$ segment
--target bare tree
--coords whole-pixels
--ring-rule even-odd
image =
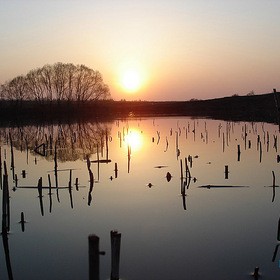
[[[43,102],[46,100],[50,101],[54,100],[61,101],[63,100],[83,102],[91,100],[101,100],[106,99],[110,96],[109,87],[104,83],[100,72],[91,69],[84,65],[74,65],[70,63],[66,64],[62,63],[57,63],[53,65],[46,65],[42,67],[31,71],[25,76],[19,76],[1,86],[1,97],[10,100],[35,100],[39,102]]]

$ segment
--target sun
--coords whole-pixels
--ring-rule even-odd
[[[137,70],[131,69],[130,70],[126,70],[123,74],[121,78],[121,84],[123,89],[128,92],[135,92],[140,89],[142,83],[140,74]]]

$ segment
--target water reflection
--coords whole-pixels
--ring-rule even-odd
[[[179,279],[188,270],[187,278],[194,279],[218,279],[239,279],[258,264],[267,276],[279,274],[276,265],[270,266],[267,261],[271,262],[271,254],[273,249],[272,263],[277,259],[279,243],[275,245],[275,220],[279,218],[276,179],[279,167],[278,154],[278,132],[274,125],[251,123],[238,123],[202,120],[166,119],[127,120],[110,123],[80,124],[7,128],[0,130],[2,145],[0,152],[0,171],[9,174],[9,190],[13,187],[16,191],[9,194],[12,199],[12,211],[17,217],[23,211],[28,214],[28,229],[24,228],[24,217],[20,220],[27,239],[31,236],[35,240],[44,237],[47,231],[52,242],[68,248],[62,257],[85,261],[81,252],[83,245],[79,240],[80,232],[85,236],[94,231],[101,236],[109,228],[120,228],[126,234],[124,275],[125,279],[153,279],[161,266],[160,279]],[[228,273],[228,262],[237,261],[237,268],[232,277]],[[104,268],[98,272],[100,279],[105,279],[104,270],[108,271],[109,262],[104,255]],[[4,211],[6,229],[8,227],[9,199],[6,200]],[[81,264],[69,269],[73,274],[77,269],[82,276],[86,269]],[[19,231],[12,236],[17,242],[19,250],[23,246],[19,240]],[[8,236],[3,237],[5,256],[7,251]],[[48,253],[48,246],[40,241],[39,247]],[[7,198],[7,189],[2,187],[2,198]],[[203,264],[205,273],[198,268],[197,263]],[[264,188],[272,179],[272,188]],[[18,275],[21,268],[13,268]],[[4,160],[9,168],[5,172]],[[277,242],[279,241],[279,223],[278,225]],[[12,256],[17,256],[17,252],[12,251]],[[169,269],[163,263],[170,263]],[[214,269],[218,274],[212,277]],[[29,251],[35,250],[31,244]],[[254,263],[249,262],[254,255]],[[64,237],[59,239],[57,232]],[[220,263],[212,261],[218,259]]]
[[[8,181],[8,175],[7,171],[6,162],[4,162],[4,168],[3,183],[2,204],[2,232],[1,232],[4,251],[5,256],[6,264],[9,280],[13,279],[12,267],[11,266],[10,255],[8,239],[8,234],[10,230],[10,199]]]
[[[9,280],[14,280],[13,275],[11,263],[10,256],[9,243],[8,238],[8,234],[5,230],[4,233],[2,230],[2,239],[3,245],[5,256],[6,266],[8,274],[8,276]]]
[[[130,147],[131,152],[136,152],[140,150],[142,148],[143,144],[143,138],[140,131],[135,129],[129,129],[128,133],[124,135],[124,141],[128,147]]]
[[[108,136],[110,133],[110,123],[76,123],[74,124],[46,125],[47,126],[31,126],[4,128],[0,129],[0,136],[2,143],[10,144],[11,154],[11,169],[14,170],[14,157],[13,147],[21,151],[31,152],[32,154],[36,154],[43,157],[48,160],[53,160],[55,155],[55,149],[57,153],[57,160],[61,162],[74,161],[81,159],[85,159],[85,155],[91,155],[97,153],[98,146],[101,147],[101,153],[103,156],[103,150],[106,149],[106,159],[108,156]],[[13,180],[14,178],[14,171],[13,172]]]

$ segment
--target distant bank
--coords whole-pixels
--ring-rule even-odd
[[[98,120],[112,120],[117,118],[140,117],[176,116],[204,117],[225,120],[242,121],[260,121],[274,123],[278,123],[278,113],[275,100],[275,93],[246,96],[235,96],[205,100],[175,101],[158,102],[148,101],[114,101],[110,100],[100,101],[93,101],[80,103],[72,102],[43,102],[39,104],[31,101],[0,101],[0,116],[2,125],[13,122],[18,123],[51,122],[68,122]],[[278,97],[280,93],[276,93]]]

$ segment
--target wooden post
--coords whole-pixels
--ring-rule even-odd
[[[225,179],[228,179],[229,170],[228,169],[228,165],[225,165]]]
[[[157,141],[157,146],[159,144],[160,138],[160,133],[161,132],[157,131],[158,140]]]
[[[11,148],[11,166],[13,178],[14,181],[15,178],[15,176],[14,169],[15,171],[14,158],[13,146],[11,134],[9,132],[9,136]]]
[[[164,151],[165,152],[167,152],[169,143],[168,144],[168,140],[166,136],[166,147]]]
[[[25,223],[24,214],[25,213],[21,212],[21,219],[20,221],[22,232],[26,231],[25,230]]]
[[[181,194],[183,202],[183,209],[186,210],[186,189],[185,191],[186,186],[186,182],[182,180],[181,181]]]
[[[245,127],[244,131],[245,129],[244,134],[244,141],[245,151],[247,148],[247,126],[245,123]]]
[[[260,142],[260,135],[258,135],[257,138],[257,150],[259,150]]]
[[[273,135],[274,139],[274,144],[273,146],[275,149],[277,153],[277,135]]]
[[[262,143],[260,141],[260,164],[262,160]]]
[[[77,191],[79,191],[79,187],[78,178],[76,178],[75,181],[75,186]]]
[[[187,187],[188,190],[191,180],[191,175],[189,167],[188,168],[187,158],[185,158],[185,163],[186,173],[186,177],[185,184]]]
[[[273,181],[272,190],[273,188],[272,202],[274,202],[276,192],[275,194],[275,186],[276,188],[275,183],[275,175],[274,171],[272,171]]]
[[[90,206],[92,198],[92,195],[91,194],[93,190],[94,184],[94,178],[93,173],[90,168],[91,164],[91,163],[88,156],[87,157],[87,166],[89,174],[90,184],[90,186],[88,196],[88,206]]]
[[[259,267],[255,267],[254,272],[254,274],[253,275],[255,280],[259,279],[259,275],[260,277],[259,272]]]
[[[88,236],[89,255],[89,280],[99,280],[99,241],[99,237],[93,234],[92,234]]]
[[[49,189],[49,194],[48,192],[50,203],[49,211],[51,214],[52,206],[52,198],[51,185],[51,181],[50,174],[48,174]]]
[[[251,140],[248,140],[248,148],[251,149]]]
[[[110,232],[111,242],[111,280],[119,280],[119,273],[120,255],[121,237],[121,233],[118,233],[118,231],[112,231]]]
[[[118,176],[118,167],[116,162],[115,165],[115,169],[114,170],[115,174],[115,178],[119,177]]]
[[[240,145],[238,145],[238,161],[240,161],[240,157],[241,153],[240,149]]]
[[[17,174],[15,174],[15,180],[14,178],[15,184],[15,188],[19,187],[18,186],[18,181]]]
[[[105,133],[105,138],[106,152],[106,159],[107,161],[109,157],[109,153],[108,150],[109,152],[108,145],[108,134],[107,127]]]
[[[128,145],[128,174],[130,171],[130,167],[131,153],[131,147],[132,146]]]
[[[37,185],[39,196],[40,207],[41,211],[41,215],[44,216],[43,200],[42,197],[43,197],[42,192],[42,177],[40,177],[38,181],[38,185]]]
[[[72,169],[70,169],[70,173],[69,177],[70,175],[68,187],[70,199],[71,208],[73,209],[73,203],[72,188]]]
[[[192,169],[192,166],[193,160],[191,155],[189,155],[188,158],[189,164],[190,162],[190,166]]]

